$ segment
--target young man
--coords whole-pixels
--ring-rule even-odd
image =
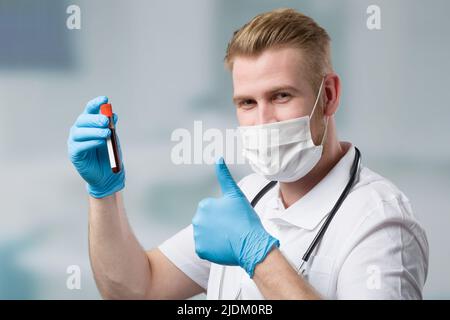
[[[104,298],[184,299],[206,291],[208,299],[420,299],[428,268],[428,245],[425,233],[413,217],[409,201],[392,183],[363,166],[358,167],[355,183],[306,264],[298,271],[304,254],[350,179],[350,171],[357,151],[351,143],[339,141],[334,117],[338,107],[341,90],[339,77],[333,70],[330,57],[330,40],[327,32],[306,15],[285,8],[257,16],[235,33],[230,41],[225,60],[233,76],[234,97],[245,154],[255,172],[236,184],[222,159],[215,166],[223,197],[216,199],[209,198],[201,201],[191,224],[158,247],[147,252],[140,246],[128,224],[120,190],[124,188],[125,172],[115,175],[111,174],[104,143],[109,131],[104,117],[98,114],[99,106],[107,101],[107,97],[100,97],[90,102],[71,130],[68,143],[71,160],[86,182],[89,193],[90,251],[92,266],[99,290]],[[263,158],[245,138],[258,137],[262,129],[276,129],[280,139],[272,146],[277,148],[278,160]],[[249,203],[269,181],[278,181],[260,200],[254,209]]]

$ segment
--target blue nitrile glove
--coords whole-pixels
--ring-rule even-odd
[[[216,174],[223,194],[222,198],[206,198],[199,203],[197,211],[192,221],[194,231],[195,249],[198,256],[203,259],[222,265],[240,265],[252,278],[256,264],[262,262],[275,244],[279,248],[279,241],[268,233],[264,228],[258,216],[245,196],[235,182],[222,158],[216,162]]]
[[[69,157],[74,166],[81,176],[87,183],[86,188],[90,195],[96,198],[102,198],[112,194],[124,188],[125,184],[125,169],[122,162],[121,170],[117,174],[113,173],[110,166],[106,142],[106,138],[110,136],[111,132],[108,126],[109,121],[107,117],[99,113],[100,106],[108,101],[108,97],[100,96],[88,102],[84,111],[77,119],[75,123],[71,128],[69,137],[67,142]],[[120,159],[122,159],[120,145],[117,138]],[[114,123],[117,123],[117,115],[113,114]]]

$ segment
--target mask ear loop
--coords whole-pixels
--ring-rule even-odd
[[[313,109],[309,117],[310,117],[311,120],[312,115],[314,112],[321,94],[322,89],[324,82],[324,78],[322,78],[322,79],[317,96],[315,102]],[[325,139],[327,131],[328,125],[328,121],[329,117],[327,115],[326,120],[326,121],[324,133],[322,137],[322,140],[320,144],[321,145],[323,146],[323,143]]]
[[[326,121],[324,133],[322,138],[321,145],[323,146],[324,141],[326,136],[328,127],[328,122],[329,118],[327,115],[326,120]]]
[[[321,94],[322,89],[324,81],[324,79],[323,77],[319,88],[319,89],[318,93],[316,97],[316,98],[312,112],[311,112],[309,117],[311,118],[313,113],[314,113],[316,107]]]

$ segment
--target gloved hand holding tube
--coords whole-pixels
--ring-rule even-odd
[[[113,119],[114,126],[117,122],[117,115],[112,113],[111,109],[105,111],[110,117],[99,113],[100,107],[108,102],[108,97],[100,96],[88,102],[84,111],[77,119],[74,125],[71,127],[69,137],[67,142],[69,157],[78,172],[87,183],[86,187],[89,194],[96,198],[103,198],[123,189],[125,185],[125,170],[123,163],[119,140],[114,131],[113,132],[114,137],[111,136],[112,132],[110,127],[114,128],[109,119]],[[107,140],[112,141],[114,138],[117,145],[117,154],[112,158],[119,161],[116,164],[116,169],[113,168],[108,151]]]
[[[216,164],[216,174],[223,194],[222,198],[206,198],[199,203],[197,211],[192,221],[194,232],[195,247],[197,255],[201,258],[221,265],[240,265],[248,274],[252,278],[257,264],[263,261],[274,245],[279,247],[279,240],[271,236],[264,228],[259,217],[231,175],[223,159],[221,157]]]

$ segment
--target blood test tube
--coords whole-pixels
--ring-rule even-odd
[[[111,133],[107,140],[107,147],[109,159],[111,167],[113,173],[118,173],[121,169],[120,163],[119,152],[117,144],[117,139],[116,132],[113,119],[112,105],[108,103],[100,106],[100,112],[109,118],[109,122],[108,126],[111,131]]]

